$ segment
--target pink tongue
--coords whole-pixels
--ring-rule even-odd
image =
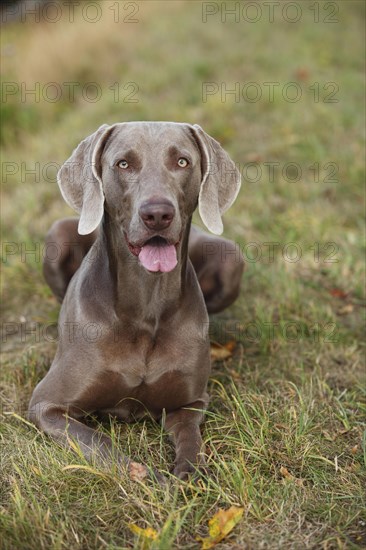
[[[141,250],[138,257],[142,265],[148,270],[154,272],[160,271],[161,272],[169,272],[174,269],[177,264],[177,257],[175,245],[159,244],[152,245],[146,244]]]

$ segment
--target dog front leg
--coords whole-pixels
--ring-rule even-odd
[[[78,445],[83,455],[88,461],[105,462],[111,462],[115,455],[117,459],[117,452],[113,449],[111,439],[107,436],[98,432],[94,429],[73,417],[74,412],[69,408],[44,401],[45,402],[31,403],[28,414],[30,420],[42,431],[56,440],[63,446],[69,448],[73,448],[73,441]],[[123,464],[128,464],[128,458],[119,454],[118,458]]]
[[[132,480],[141,480],[148,476],[155,478],[161,484],[165,484],[165,478],[155,470],[151,471],[144,465],[133,461],[128,457],[124,455],[112,445],[112,440],[106,435],[101,433],[72,417],[72,411],[63,406],[52,404],[48,402],[39,402],[37,403],[31,403],[29,410],[29,419],[45,433],[55,439],[58,443],[67,448],[74,448],[73,441],[77,444],[83,455],[90,462],[94,462],[99,466],[109,466],[114,463],[127,469],[129,476]]]
[[[164,427],[174,442],[176,456],[173,474],[180,479],[185,479],[199,467],[205,463],[204,457],[202,451],[202,438],[200,430],[200,425],[204,417],[204,410],[208,403],[207,393],[202,399],[175,411],[168,413],[166,417]]]

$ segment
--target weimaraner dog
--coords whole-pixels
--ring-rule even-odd
[[[58,180],[63,199],[80,214],[80,219],[68,218],[55,223],[47,237],[47,243],[57,244],[61,252],[55,261],[46,258],[44,269],[46,279],[62,304],[59,319],[59,343],[55,358],[48,373],[35,389],[29,407],[29,417],[39,428],[67,447],[73,439],[88,460],[117,460],[132,472],[137,468],[142,476],[148,473],[147,467],[134,462],[112,446],[111,439],[85,423],[87,414],[111,415],[124,421],[133,421],[147,414],[164,422],[164,426],[174,441],[176,453],[174,475],[183,479],[203,463],[200,427],[208,402],[207,385],[210,369],[210,352],[208,332],[208,312],[219,311],[234,301],[238,294],[243,267],[243,260],[234,243],[191,228],[191,218],[197,204],[202,222],[214,235],[223,232],[221,216],[234,202],[240,187],[240,175],[233,162],[219,144],[197,125],[168,122],[129,122],[102,126],[93,134],[81,142],[59,171]]]

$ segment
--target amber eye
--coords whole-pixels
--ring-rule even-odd
[[[187,159],[182,157],[183,158],[179,158],[178,163],[178,164],[181,168],[185,168],[189,164]]]
[[[128,161],[122,160],[118,163],[118,167],[122,169],[127,169],[129,166],[127,162]]]

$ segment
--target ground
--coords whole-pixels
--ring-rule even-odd
[[[171,1],[120,2],[80,3],[72,17],[68,3],[61,3],[61,15],[49,8],[38,21],[24,11],[23,20],[3,26],[2,39],[2,259],[2,270],[1,467],[0,517],[3,549],[148,548],[129,527],[130,523],[159,532],[153,548],[199,549],[198,537],[207,535],[207,522],[217,510],[235,506],[244,508],[243,518],[217,548],[243,549],[366,548],[365,486],[366,478],[364,308],[363,182],[364,178],[364,3],[355,1],[275,3]],[[211,319],[211,341],[228,346],[233,353],[223,361],[214,361],[209,387],[211,398],[203,433],[210,475],[193,484],[171,480],[168,488],[132,481],[115,471],[88,468],[80,455],[59,448],[26,421],[26,409],[33,388],[46,372],[55,353],[58,306],[42,277],[43,238],[53,220],[72,213],[63,201],[54,178],[58,168],[78,142],[102,124],[130,120],[171,120],[198,123],[224,146],[243,173],[243,187],[235,204],[224,218],[225,235],[239,243],[246,260],[241,296],[228,311]],[[172,465],[173,449],[158,424],[148,421],[132,425],[105,424],[99,429],[108,431],[128,454],[167,473]]]

